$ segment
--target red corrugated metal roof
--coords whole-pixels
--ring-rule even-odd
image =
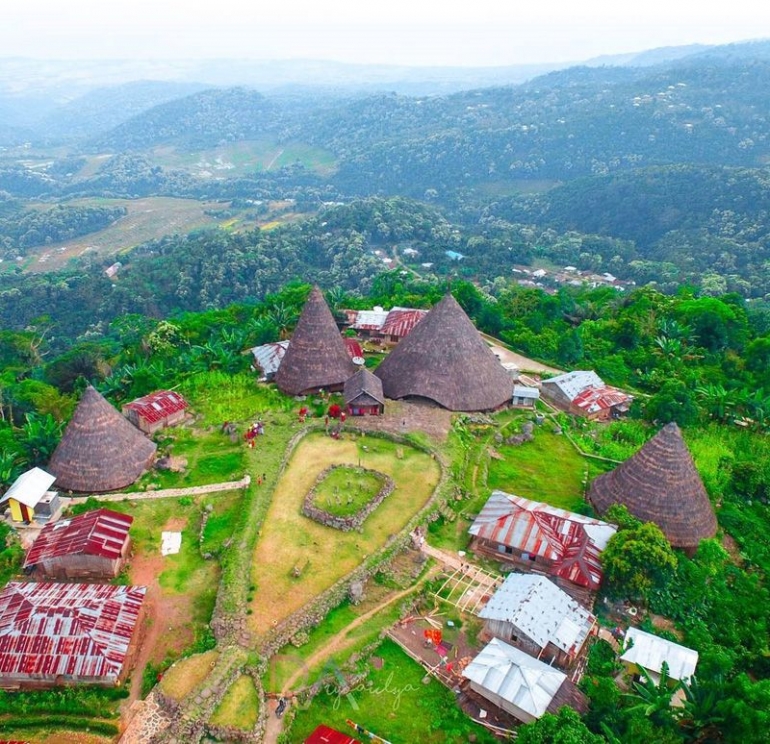
[[[171,415],[187,408],[188,404],[180,394],[171,391],[161,390],[135,400],[123,407],[134,411],[141,417],[151,424]]]
[[[346,734],[340,732],[324,725],[319,725],[310,735],[305,741],[305,744],[360,744],[359,740],[353,738]]]
[[[572,401],[572,404],[588,413],[594,413],[632,402],[633,397],[618,389],[608,386],[599,387],[589,386],[581,391]]]
[[[596,590],[600,586],[602,571],[599,556],[609,538],[615,531],[615,527],[604,522],[556,508],[549,505],[496,491],[492,494],[470,529],[471,534],[486,540],[511,547],[520,552],[539,556],[553,562],[552,575],[559,576],[577,585]]]
[[[383,335],[396,337],[400,339],[406,336],[423,317],[427,314],[427,310],[403,308],[393,308],[389,313],[379,332]]]
[[[10,582],[0,593],[0,683],[5,678],[17,679],[26,677],[33,681],[54,682],[58,676],[98,679],[112,684],[118,680],[139,615],[146,588],[103,584],[71,584]]]
[[[112,559],[119,558],[128,537],[129,529],[133,521],[132,516],[102,508],[68,519],[47,524],[35,540],[25,559],[25,567],[36,565],[48,558],[79,554],[94,555]]]
[[[360,345],[356,339],[348,338],[343,338],[348,353],[351,359],[363,358],[363,351]]]

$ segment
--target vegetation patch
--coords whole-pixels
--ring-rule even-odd
[[[471,721],[458,707],[453,693],[433,678],[424,684],[425,670],[411,659],[392,641],[386,639],[375,653],[382,662],[379,669],[372,668],[365,680],[344,694],[330,685],[306,708],[298,712],[291,728],[291,741],[304,741],[320,721],[341,731],[351,731],[345,720],[350,719],[381,737],[393,742],[420,742],[424,744],[462,744],[474,740],[480,744],[490,744],[496,740],[490,732]]]
[[[218,651],[213,650],[182,659],[169,668],[160,681],[159,688],[162,693],[178,701],[182,701],[207,677],[219,657]]]
[[[327,526],[344,531],[351,531],[359,528],[367,518],[395,489],[395,482],[388,476],[368,468],[333,465],[321,472],[306,497],[303,504],[302,513],[311,519]]]
[[[259,712],[259,696],[251,676],[241,675],[231,686],[223,698],[210,720],[211,724],[217,726],[234,727],[242,730],[251,731],[256,724]]]

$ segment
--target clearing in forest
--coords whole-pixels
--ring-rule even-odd
[[[254,557],[252,572],[256,590],[250,609],[250,625],[255,632],[262,635],[355,569],[370,554],[383,546],[391,535],[398,533],[429,499],[439,481],[440,468],[430,455],[405,445],[378,438],[349,434],[337,441],[317,432],[309,435],[299,443],[283,475],[277,485]],[[342,464],[357,465],[386,474],[394,480],[396,488],[364,523],[362,531],[342,532],[315,522],[301,514],[302,502],[321,472],[328,467]]]

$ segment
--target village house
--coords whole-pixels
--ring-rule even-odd
[[[305,740],[304,744],[361,744],[358,740],[344,733],[340,732],[325,725],[319,725]]]
[[[377,335],[385,341],[397,343],[409,335],[416,326],[427,314],[427,310],[398,307],[394,307],[388,313],[384,322],[378,331]]]
[[[564,673],[538,660],[518,649],[495,638],[491,640],[463,671],[463,677],[469,680],[470,688],[476,693],[522,722],[527,723],[537,720],[547,713],[556,714],[561,707],[567,705],[582,713],[588,710],[587,699],[567,677]]]
[[[699,656],[697,651],[630,626],[625,634],[624,651],[620,658],[630,676],[638,679],[641,675],[640,669],[645,669],[656,684],[660,682],[664,662],[667,666],[669,679],[673,681],[689,682],[695,672]]]
[[[250,349],[255,361],[255,366],[262,372],[261,381],[272,381],[279,368],[289,344],[289,340],[284,340],[276,342],[264,344]]]
[[[534,409],[538,400],[540,399],[540,392],[537,388],[520,385],[514,385],[513,391],[512,402],[512,407]]]
[[[659,526],[671,544],[691,554],[696,551],[701,541],[716,536],[717,520],[710,500],[677,424],[672,422],[666,425],[635,454],[613,470],[596,477],[591,484],[587,499],[601,515],[613,504],[623,504],[634,517],[646,522],[652,522]]]
[[[35,572],[37,577],[62,580],[85,579],[110,580],[118,576],[124,565],[130,550],[129,530],[133,520],[132,516],[102,508],[46,525],[37,537],[26,556],[24,566],[25,573]]]
[[[605,522],[500,491],[494,491],[468,530],[472,536],[471,549],[478,553],[501,561],[521,571],[541,573],[552,577],[558,586],[583,603],[590,605],[602,579],[602,569],[599,557],[610,538],[616,531],[616,527]]]
[[[357,369],[340,334],[334,319],[320,289],[316,286],[312,289],[274,378],[277,386],[284,394],[294,396],[315,393],[322,389],[328,391],[341,391],[345,381],[355,373]]]
[[[627,413],[634,398],[621,390],[608,386],[594,371],[571,371],[543,381],[541,385],[542,396],[558,408],[572,414],[592,420],[606,421]]]
[[[343,396],[348,413],[353,416],[380,415],[384,412],[385,402],[381,380],[367,369],[362,368],[346,381],[343,390]]]
[[[33,520],[40,522],[46,522],[57,516],[61,510],[60,500],[57,492],[50,490],[56,477],[39,468],[35,467],[19,476],[0,500],[0,508],[7,504],[13,522],[30,524]]]
[[[147,434],[151,434],[162,428],[175,425],[184,420],[188,406],[187,401],[178,393],[166,390],[160,390],[135,400],[123,406],[122,412],[132,424]]]
[[[545,576],[530,574],[510,573],[480,613],[479,617],[484,620],[484,632],[487,637],[494,637],[513,644],[530,655],[562,668],[569,668],[581,654],[586,641],[594,630],[596,623],[594,615]]]
[[[48,465],[49,470],[56,476],[56,485],[61,489],[84,493],[94,493],[118,490],[133,483],[151,466],[157,449],[156,445],[122,415],[92,386],[88,386],[82,396]]]
[[[0,688],[9,689],[43,688],[69,684],[116,685],[127,677],[138,643],[138,626],[146,587],[118,586],[107,584],[11,582],[0,591]]]
[[[467,315],[451,294],[447,293],[414,328],[388,355],[376,369],[375,374],[381,379],[385,396],[391,399],[415,398],[432,401],[451,411],[486,411],[495,410],[510,403],[513,389],[513,381],[479,333]]]

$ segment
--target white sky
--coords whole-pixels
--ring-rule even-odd
[[[670,0],[427,0],[290,0],[284,3],[261,0],[59,0],[2,0],[0,15],[0,57],[70,58],[189,58],[322,59],[349,62],[426,65],[476,66],[583,60],[594,56],[636,51],[662,46],[696,43],[710,44],[770,37],[770,4],[761,0],[704,1]]]

